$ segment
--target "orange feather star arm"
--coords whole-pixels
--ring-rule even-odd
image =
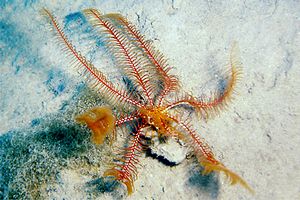
[[[204,167],[203,174],[207,174],[213,172],[211,171],[219,172],[223,172],[226,176],[232,185],[238,183],[252,193],[254,193],[254,190],[239,176],[235,173],[228,169],[220,162],[216,159],[211,149],[207,143],[197,134],[195,130],[192,129],[190,124],[180,121],[174,117],[170,117],[175,122],[179,129],[181,129],[188,134],[189,137],[185,137],[184,140],[186,142],[193,146],[194,152],[200,164]]]
[[[143,56],[139,49],[128,40],[124,34],[114,26],[112,22],[105,15],[101,15],[97,10],[93,9],[88,9],[83,11],[85,15],[89,21],[92,25],[100,30],[102,37],[106,37],[105,41],[107,46],[110,51],[115,57],[117,62],[129,78],[132,78],[133,82],[137,88],[141,89],[145,97],[148,101],[150,105],[153,105],[153,90],[150,83],[150,78],[145,67],[143,67],[147,65],[147,60],[145,56]]]
[[[110,176],[114,177],[115,180],[119,181],[125,185],[127,189],[128,193],[128,195],[132,194],[132,193],[134,189],[134,181],[137,177],[137,168],[136,166],[139,162],[138,157],[143,148],[141,142],[141,131],[142,133],[141,127],[138,127],[138,129],[128,147],[124,149],[124,155],[122,158],[118,159],[118,163],[114,163],[114,167],[104,172],[104,176]]]
[[[175,103],[170,103],[170,104],[166,106],[166,110],[171,109],[181,105],[188,105],[194,108],[198,114],[202,115],[205,118],[209,117],[210,115],[219,114],[220,111],[226,107],[227,107],[229,102],[234,98],[235,90],[237,83],[240,79],[242,74],[241,66],[241,62],[236,58],[237,48],[235,44],[234,43],[230,56],[230,67],[227,74],[230,74],[230,77],[227,83],[225,90],[218,95],[214,95],[217,97],[211,99],[210,101],[207,101],[203,99],[198,99],[190,95],[188,95],[182,98],[175,101]]]
[[[115,125],[117,126],[121,126],[125,124],[125,123],[132,122],[132,121],[140,119],[140,117],[135,113],[132,114],[123,116],[121,116],[116,120]]]
[[[146,41],[144,36],[140,34],[140,33],[133,24],[128,21],[125,17],[119,14],[115,13],[107,14],[105,16],[115,21],[119,27],[121,26],[126,35],[130,36],[130,41],[135,42],[138,47],[142,49],[144,53],[149,59],[152,64],[152,69],[154,68],[157,73],[159,79],[161,79],[161,83],[158,85],[161,85],[162,89],[160,92],[158,99],[158,105],[161,105],[163,100],[167,94],[173,91],[177,91],[179,88],[179,82],[176,76],[170,74],[172,67],[169,66],[166,59],[165,60],[164,55],[154,48],[149,41]]]
[[[73,59],[71,63],[77,68],[79,68],[82,72],[81,74],[86,78],[88,83],[90,83],[93,88],[99,89],[104,96],[114,105],[118,105],[124,102],[128,104],[132,105],[136,107],[143,107],[140,103],[131,98],[127,95],[125,90],[121,90],[116,88],[107,78],[104,74],[96,69],[90,61],[89,61],[83,56],[78,52],[77,52],[75,48],[68,39],[59,25],[55,18],[47,9],[43,9],[42,12],[49,20],[49,22],[54,30],[56,36],[58,40],[63,47],[62,48],[66,53],[70,57]]]
[[[214,164],[210,162],[204,161],[200,161],[200,163],[204,168],[203,172],[201,173],[205,174],[203,175],[211,173],[212,171],[219,172],[223,172],[225,175],[229,180],[231,185],[234,185],[238,183],[249,191],[253,194],[255,193],[253,189],[248,185],[246,181],[245,181],[238,175],[227,168],[221,163],[219,162],[218,164]]]

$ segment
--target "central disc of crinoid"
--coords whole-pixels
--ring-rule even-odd
[[[163,107],[148,107],[146,108],[142,108],[140,109],[140,113],[142,116],[142,118],[144,118],[148,124],[154,127],[155,127],[156,130],[162,132],[166,131],[166,129],[171,121],[171,120]]]

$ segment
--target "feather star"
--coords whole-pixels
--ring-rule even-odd
[[[129,90],[113,83],[87,59],[77,51],[65,34],[55,18],[47,9],[43,9],[43,13],[46,17],[63,51],[70,59],[73,66],[80,70],[82,75],[90,85],[100,93],[110,106],[95,107],[76,117],[77,121],[86,125],[92,132],[91,141],[101,146],[107,137],[113,144],[118,129],[125,127],[128,131],[129,144],[123,148],[120,158],[115,160],[111,168],[104,172],[104,177],[108,176],[125,185],[130,196],[134,189],[134,181],[137,177],[137,167],[140,155],[146,149],[144,128],[154,130],[160,138],[175,138],[184,142],[192,151],[198,162],[203,168],[203,174],[215,172],[223,172],[232,184],[239,183],[251,192],[254,192],[243,179],[216,159],[210,147],[196,131],[190,121],[184,118],[182,113],[190,112],[191,108],[197,115],[206,119],[217,114],[226,107],[235,94],[235,87],[241,76],[241,64],[235,55],[235,46],[231,52],[230,63],[226,72],[229,77],[224,91],[215,93],[211,98],[197,98],[189,94],[179,95],[181,87],[178,78],[171,73],[172,69],[165,58],[126,18],[119,14],[112,13],[108,14],[101,14],[97,9],[87,9],[82,12],[93,27],[99,31],[110,54],[115,58],[117,66],[121,69],[123,73],[133,84],[133,89]]]

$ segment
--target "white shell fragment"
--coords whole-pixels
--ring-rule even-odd
[[[153,147],[151,147],[151,154],[154,154],[156,157],[164,159],[173,164],[176,165],[180,164],[186,157],[188,151],[186,147],[182,145],[178,142],[173,139],[169,139],[166,143],[155,143]]]

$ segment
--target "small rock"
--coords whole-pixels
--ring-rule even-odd
[[[155,143],[153,147],[150,148],[150,154],[158,159],[165,164],[173,166],[173,165],[177,165],[183,161],[186,157],[186,155],[188,151],[186,147],[182,145],[178,142],[173,139],[171,139],[166,142],[167,143],[158,143],[160,144]]]

